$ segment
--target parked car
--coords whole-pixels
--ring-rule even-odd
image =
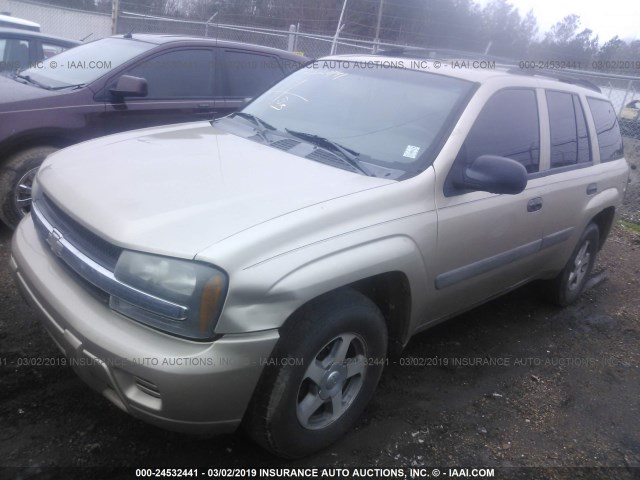
[[[276,49],[204,38],[135,34],[101,39],[62,53],[9,78],[0,78],[0,217],[8,226],[14,226],[30,210],[32,178],[45,157],[56,150],[87,139],[136,128],[206,119],[227,115],[245,104],[247,99],[259,94],[307,61],[304,57]]]
[[[413,335],[530,281],[543,280],[550,299],[563,306],[577,300],[613,223],[627,186],[629,171],[613,106],[596,88],[502,70],[458,69],[403,57],[335,56],[296,71],[237,113],[215,121],[151,128],[90,141],[49,156],[36,176],[32,213],[21,222],[13,238],[11,265],[21,292],[42,315],[44,325],[84,381],[131,415],[167,429],[205,433],[231,432],[242,424],[259,444],[284,457],[300,457],[327,446],[353,427],[372,395],[390,355],[396,355]]]
[[[636,99],[628,103],[623,109],[620,115],[619,121],[622,134],[630,137],[640,139],[640,99]]]
[[[35,66],[45,60],[70,48],[81,45],[80,41],[62,38],[29,31],[9,28],[0,28],[0,73],[10,73],[17,72],[31,66]]]
[[[5,13],[1,13],[0,16],[0,28],[12,28],[31,31],[36,32],[40,32],[40,24],[27,20],[15,17]]]

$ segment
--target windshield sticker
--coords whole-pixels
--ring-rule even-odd
[[[416,146],[408,145],[405,150],[403,156],[408,158],[415,159],[418,155],[418,153],[420,149],[420,147]]]

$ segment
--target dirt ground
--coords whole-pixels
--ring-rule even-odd
[[[618,225],[600,254],[593,286],[572,306],[562,310],[541,302],[534,286],[527,286],[415,337],[400,358],[386,369],[376,395],[357,427],[338,443],[315,456],[293,462],[280,461],[261,450],[241,433],[208,439],[166,432],[127,416],[81,382],[68,366],[20,366],[21,358],[60,358],[60,354],[40,325],[34,312],[22,301],[8,273],[10,231],[0,227],[0,479],[99,478],[135,478],[134,468],[289,467],[346,468],[350,467],[439,468],[446,479],[449,468],[496,467],[496,478],[640,478],[640,236]],[[627,198],[624,219],[638,221],[640,187],[636,168]],[[627,152],[636,167],[640,156],[640,142],[627,144]],[[587,470],[566,467],[594,467]]]

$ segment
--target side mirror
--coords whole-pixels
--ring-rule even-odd
[[[517,194],[522,192],[526,188],[527,182],[527,172],[524,166],[517,161],[504,157],[492,155],[481,155],[473,161],[463,172],[460,187],[468,189],[498,194]]]
[[[145,97],[148,93],[148,87],[146,79],[127,75],[123,75],[118,80],[115,87],[109,90],[112,95],[119,98],[128,97]]]

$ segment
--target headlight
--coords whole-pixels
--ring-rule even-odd
[[[110,308],[139,322],[169,333],[197,340],[205,340],[213,337],[215,326],[221,311],[227,288],[227,277],[225,273],[211,266],[197,262],[129,251],[124,251],[119,258],[114,273],[116,280],[147,294],[141,295],[139,302],[124,300],[116,296],[110,296]],[[166,308],[161,310],[154,307],[154,303],[148,301],[148,295],[173,304],[172,314],[168,316]]]

